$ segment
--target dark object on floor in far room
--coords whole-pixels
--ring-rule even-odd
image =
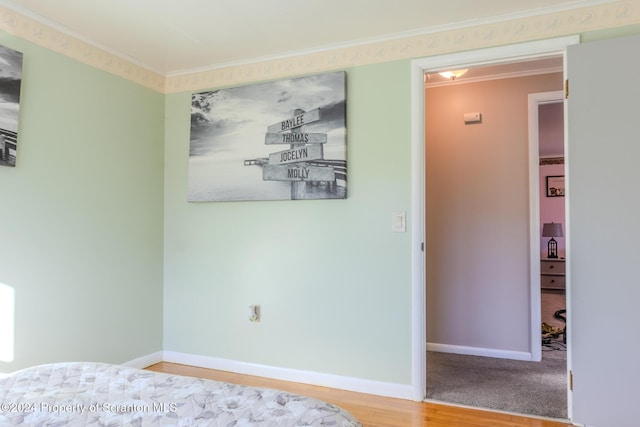
[[[559,320],[563,321],[565,323],[565,327],[563,329],[563,341],[566,345],[566,309],[560,309],[562,310],[558,310],[554,313],[554,317]]]
[[[553,326],[543,322],[542,325],[542,339],[543,351],[566,351],[566,341],[564,341],[566,338],[565,331],[566,327],[559,327]],[[562,336],[563,340],[561,340],[560,336]]]

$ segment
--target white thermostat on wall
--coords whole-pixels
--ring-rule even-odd
[[[464,116],[464,120],[465,124],[472,123],[477,123],[481,122],[481,113],[479,112],[474,112],[470,113],[465,113]]]

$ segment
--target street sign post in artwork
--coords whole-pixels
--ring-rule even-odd
[[[327,142],[327,135],[324,133],[267,133],[265,136],[265,145],[284,144],[322,144]]]
[[[316,144],[312,145],[308,145],[298,146],[292,149],[269,154],[269,164],[273,165],[278,164],[282,164],[295,163],[314,160],[319,160],[323,159],[323,154],[322,145]]]
[[[290,181],[331,181],[335,180],[335,173],[332,167],[287,165],[265,165],[263,168],[263,180]]]
[[[335,172],[333,166],[311,166],[307,162],[318,160],[323,160],[323,144],[327,142],[327,135],[323,133],[304,133],[304,125],[320,120],[320,108],[308,112],[298,109],[293,112],[292,117],[269,126],[265,135],[265,145],[280,144],[289,144],[291,149],[270,153],[267,163],[263,165],[263,181],[291,181],[291,196],[293,200],[306,198],[306,182],[315,181],[335,181]]]
[[[279,133],[287,131],[299,130],[303,125],[315,122],[320,120],[320,109],[315,109],[309,112],[305,112],[300,109],[296,109],[290,119],[286,119],[282,121],[269,126],[267,132],[272,133]]]

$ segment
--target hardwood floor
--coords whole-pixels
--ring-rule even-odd
[[[364,427],[508,427],[568,427],[572,425],[560,422],[467,408],[383,397],[304,384],[276,380],[164,362],[146,368],[153,371],[204,378],[227,382],[267,388],[274,388],[323,400],[334,404],[348,411],[361,421]]]

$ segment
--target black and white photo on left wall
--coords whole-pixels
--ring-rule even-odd
[[[16,163],[18,138],[18,119],[19,115],[23,57],[22,53],[0,45],[0,166],[6,166],[15,167]]]

